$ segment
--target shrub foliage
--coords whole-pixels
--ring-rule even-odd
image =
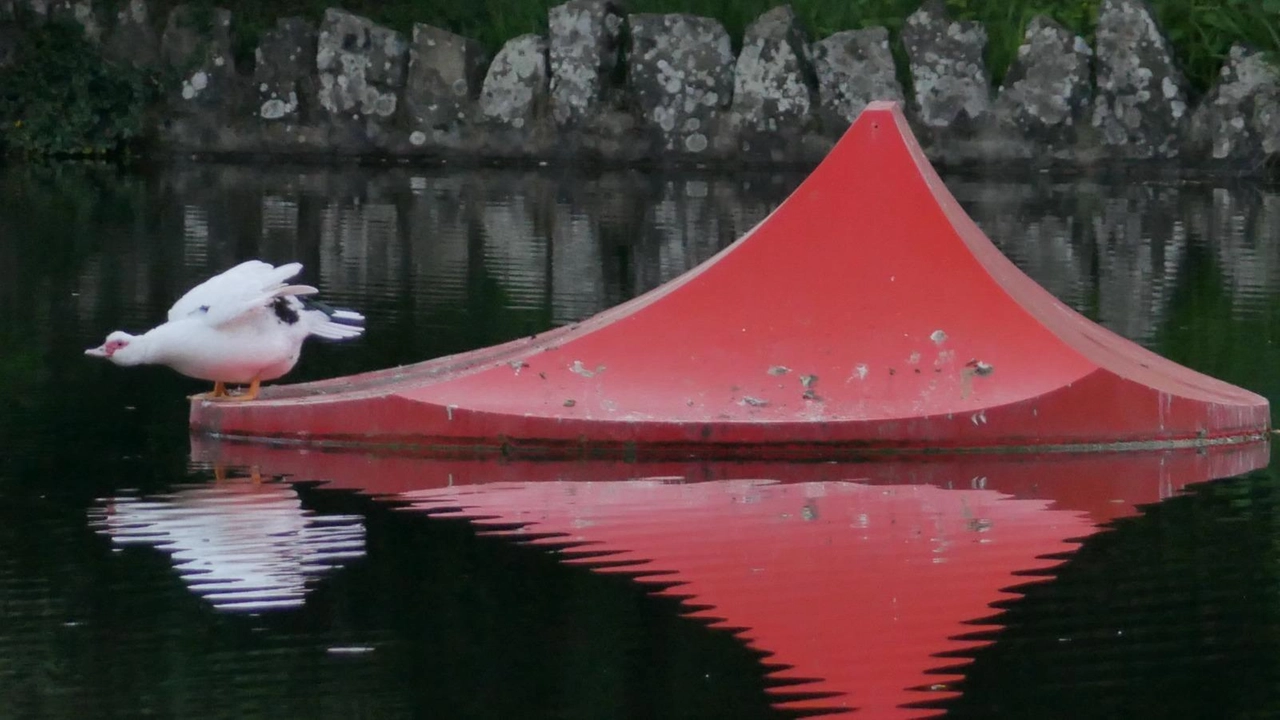
[[[9,153],[31,156],[64,156],[113,154],[128,150],[143,138],[146,112],[158,93],[158,80],[151,72],[103,61],[99,50],[88,42],[77,24],[56,22],[23,28],[13,62],[0,71],[0,142]]]

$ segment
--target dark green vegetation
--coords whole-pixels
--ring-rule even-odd
[[[144,136],[146,111],[159,95],[158,77],[150,71],[105,62],[83,36],[78,25],[54,22],[34,30],[25,27],[18,37],[14,63],[0,71],[0,142],[8,152],[26,156],[95,156],[127,150]]]

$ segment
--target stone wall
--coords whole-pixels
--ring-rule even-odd
[[[1280,154],[1280,72],[1253,49],[1234,47],[1215,85],[1196,106],[1146,0],[1101,0],[1094,47],[1048,18],[1034,18],[1002,86],[993,87],[985,61],[986,33],[981,24],[950,19],[941,0],[928,0],[906,20],[902,34],[908,62],[899,68],[884,28],[843,31],[816,41],[786,4],[765,13],[747,28],[736,57],[727,30],[716,19],[679,14],[629,14],[619,0],[572,0],[549,10],[547,34],[515,37],[490,58],[479,42],[421,23],[405,34],[337,8],[326,11],[318,26],[304,18],[284,18],[261,38],[252,68],[233,63],[230,12],[215,9],[211,22],[194,23],[192,8],[180,5],[158,24],[146,0],[130,0],[116,18],[102,18],[90,0],[4,0],[0,12],[23,3],[42,16],[78,21],[107,59],[177,71],[154,134],[161,149],[180,153],[392,156],[405,158],[732,164],[809,163],[817,162],[869,101],[899,99],[934,162],[1090,165],[1118,161],[1154,161],[1258,171]]]

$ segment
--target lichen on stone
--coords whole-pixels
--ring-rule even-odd
[[[1023,41],[999,91],[994,108],[1001,119],[1011,123],[1027,136],[1051,146],[1075,142],[1080,124],[1087,123],[1092,99],[1091,65],[1093,52],[1085,40],[1046,16],[1037,16],[1028,24]]]
[[[1150,6],[1143,0],[1103,0],[1097,25],[1096,94],[1092,123],[1100,132],[1103,143],[1116,149],[1121,155],[1132,158],[1174,157],[1179,154],[1180,137],[1187,120],[1186,81],[1174,63],[1169,43],[1155,22]]]
[[[951,21],[941,0],[930,0],[907,19],[902,35],[908,56],[914,91],[916,109],[922,124],[935,128],[971,124],[989,111],[991,103],[991,89],[984,59],[987,36],[986,29],[978,22]]]
[[[733,57],[728,32],[715,19],[679,14],[636,14],[628,17],[631,39],[628,55],[628,83],[632,96],[649,126],[658,132],[663,150],[698,154],[706,150],[709,143],[703,132],[727,106],[733,87]]]
[[[904,99],[901,85],[897,80],[895,63],[890,48],[888,31],[880,26],[858,30],[841,31],[813,44],[812,54],[819,91],[820,104],[824,119],[830,129],[842,130],[858,116],[869,102],[880,100],[900,101]]]
[[[1220,77],[1193,115],[1190,130],[1192,142],[1208,153],[1214,160],[1246,159],[1273,154],[1280,150],[1280,71],[1268,61],[1264,53],[1237,44],[1230,49],[1227,60],[1220,71]]]
[[[487,56],[478,42],[426,24],[415,24],[410,47],[408,73],[404,95],[407,120],[411,128],[444,132],[455,131],[469,116],[479,95],[488,60]]]
[[[548,49],[550,76],[550,101],[552,114],[557,124],[563,126],[579,124],[599,107],[610,84],[610,78],[619,60],[623,21],[621,9],[611,0],[570,0],[548,11]]]
[[[784,5],[768,11],[755,20],[745,31],[742,48],[735,64],[732,108],[743,126],[757,132],[774,132],[799,129],[807,122],[816,103],[817,83],[809,50],[808,34],[790,6]]]
[[[322,108],[334,116],[374,116],[378,118],[391,118],[398,104],[398,94],[403,87],[408,56],[408,43],[400,33],[378,25],[367,19],[339,9],[331,8],[326,11],[319,35],[316,57],[320,83],[318,101]]]
[[[546,38],[533,34],[526,34],[507,41],[491,62],[482,85],[479,101],[480,114],[489,121],[517,129],[523,129],[542,113],[547,104],[549,91],[548,46]]]

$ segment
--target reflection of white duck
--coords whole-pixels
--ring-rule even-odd
[[[86,350],[86,355],[105,358],[120,366],[151,364],[165,365],[184,375],[216,382],[211,397],[250,400],[257,396],[261,382],[277,379],[290,371],[297,363],[304,340],[311,335],[335,341],[357,337],[363,332],[363,316],[353,311],[331,308],[306,297],[319,292],[315,287],[285,283],[302,271],[301,263],[291,263],[277,267],[258,260],[249,260],[199,284],[178,300],[168,312],[168,321],[137,337],[122,331],[111,332],[102,346]],[[250,385],[244,395],[231,396],[226,393],[225,383]]]
[[[181,487],[171,494],[145,498],[127,495],[114,497],[90,513],[93,527],[111,537],[115,545],[150,545],[170,553],[184,582],[194,591],[222,610],[252,611],[302,605],[308,579],[350,558],[364,555],[364,528],[358,515],[317,515],[303,507],[295,489],[285,484],[229,481],[218,484]]]

